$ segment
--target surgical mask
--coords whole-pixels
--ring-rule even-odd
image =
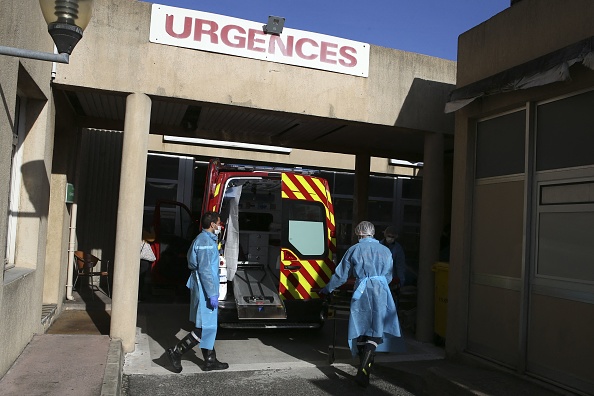
[[[386,237],[385,240],[387,244],[391,244],[395,242],[395,238],[391,237]]]
[[[215,235],[219,235],[221,230],[221,227],[219,226],[215,226],[218,227],[214,229],[214,233]]]

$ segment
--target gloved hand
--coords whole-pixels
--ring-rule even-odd
[[[318,296],[319,294],[320,298],[324,298],[328,296],[330,293],[327,284],[324,288],[319,291],[318,292]]]
[[[212,308],[213,309],[217,309],[219,305],[218,295],[214,295],[210,297],[209,298],[209,302]]]

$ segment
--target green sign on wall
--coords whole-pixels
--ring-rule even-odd
[[[67,183],[66,186],[66,190],[65,203],[73,203],[74,199],[74,188],[73,184],[69,183]]]

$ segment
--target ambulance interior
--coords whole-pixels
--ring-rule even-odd
[[[222,246],[226,264],[227,279],[226,296],[220,295],[220,299],[226,301],[235,301],[239,319],[275,318],[282,319],[286,318],[283,304],[278,295],[280,263],[281,225],[281,178],[237,177],[228,180],[224,192],[220,218],[225,225],[222,238]]]

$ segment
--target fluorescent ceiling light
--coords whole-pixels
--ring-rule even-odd
[[[196,138],[191,138],[172,136],[167,136],[163,136],[163,141],[166,142],[190,144],[219,147],[248,150],[272,152],[272,153],[289,154],[292,152],[292,148],[255,144],[226,141],[224,141]]]
[[[155,156],[173,158],[180,158],[189,159],[193,159],[193,157],[184,156],[180,155],[169,154],[155,153],[149,152],[148,155],[151,156]]]
[[[410,167],[423,167],[425,163],[421,162],[413,163],[413,162],[402,160],[393,159],[389,159],[389,165],[395,166]]]

